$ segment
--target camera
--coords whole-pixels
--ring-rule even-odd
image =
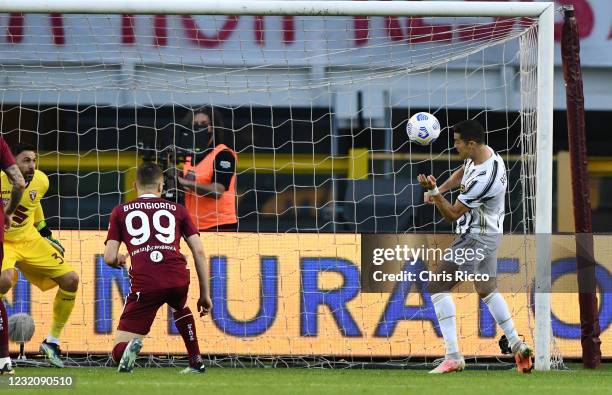
[[[195,165],[203,158],[208,142],[207,128],[197,128],[193,130],[182,125],[174,124],[156,133],[142,133],[138,135],[142,138],[138,141],[138,148],[143,155],[143,161],[148,162],[155,162],[161,167],[164,175],[164,189],[162,193],[162,197],[173,202],[184,204],[184,193],[179,182],[178,183],[177,177],[182,174],[184,164],[189,160]]]

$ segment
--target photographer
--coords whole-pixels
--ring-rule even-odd
[[[193,221],[200,230],[237,230],[236,197],[236,164],[237,156],[233,149],[233,138],[223,135],[228,132],[223,126],[223,122],[220,114],[216,109],[207,106],[191,111],[182,124],[192,128],[194,135],[201,135],[195,141],[202,141],[206,146],[196,148],[194,155],[186,158],[181,177],[176,178],[185,191],[185,204]],[[202,153],[198,153],[198,148],[202,149]]]

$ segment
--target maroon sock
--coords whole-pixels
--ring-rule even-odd
[[[1,298],[0,299],[0,358],[9,357],[9,343],[8,322],[8,318],[5,306]]]
[[[115,363],[118,364],[128,344],[128,342],[120,342],[115,345],[112,351],[112,358]]]
[[[202,358],[200,354],[199,346],[197,338],[195,322],[191,311],[188,307],[184,307],[183,309],[175,311],[173,314],[176,326],[184,342],[189,355],[189,362],[190,366],[199,368],[202,363]]]

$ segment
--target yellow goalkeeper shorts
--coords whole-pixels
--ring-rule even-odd
[[[4,257],[2,263],[2,270],[11,269],[16,268],[20,270],[26,279],[43,291],[50,289],[58,285],[53,279],[61,276],[74,270],[64,259],[54,247],[43,237],[38,237],[30,241],[4,241]],[[14,280],[16,283],[17,277],[17,273],[16,271]]]

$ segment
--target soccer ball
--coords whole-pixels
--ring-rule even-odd
[[[435,141],[439,137],[440,131],[440,126],[439,122],[435,116],[426,112],[420,112],[413,115],[407,122],[406,129],[410,141],[423,145],[428,145]]]
[[[32,339],[35,329],[35,325],[34,321],[31,316],[25,313],[18,313],[10,316],[8,320],[9,322],[9,337],[11,341],[18,343],[25,343]]]

